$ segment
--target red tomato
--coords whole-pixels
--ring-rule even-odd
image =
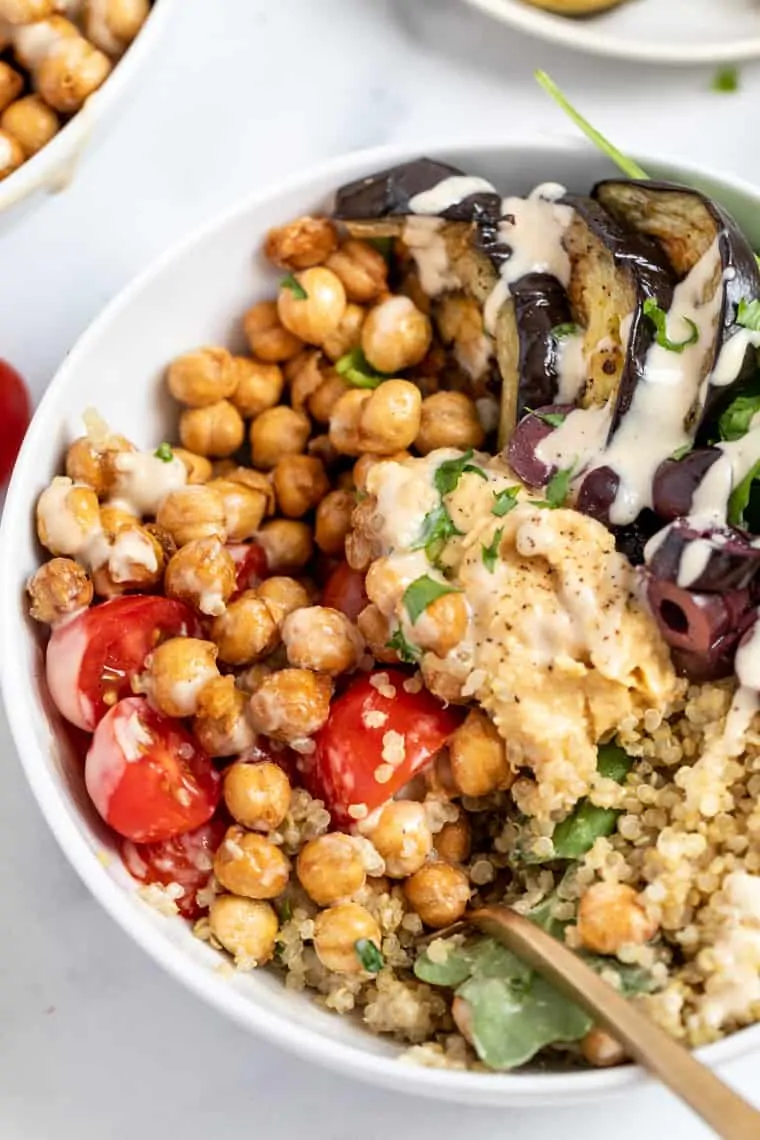
[[[236,593],[255,588],[268,573],[268,565],[266,553],[261,545],[255,542],[248,543],[229,543],[226,547],[236,565]]]
[[[365,590],[365,576],[363,572],[351,568],[348,563],[344,561],[333,570],[326,581],[322,594],[321,605],[342,611],[350,620],[355,621],[361,611],[370,603]]]
[[[202,636],[202,626],[193,611],[182,602],[164,597],[135,595],[117,598],[92,607],[55,629],[47,646],[46,669],[48,686],[54,703],[65,719],[90,732],[115,702],[131,693],[131,680],[143,667],[146,657],[159,641],[176,636]]]
[[[2,425],[0,432],[0,484],[4,483],[9,477],[30,419],[30,402],[25,384],[19,373],[6,362],[0,359],[0,421]]]
[[[430,761],[462,721],[463,710],[444,706],[428,692],[409,693],[402,687],[408,676],[398,670],[388,669],[357,677],[333,703],[327,723],[315,737],[316,748],[306,777],[310,791],[325,801],[337,825],[348,826],[357,819],[348,809],[353,806],[369,813],[387,801]],[[399,762],[392,754],[396,739],[386,740],[388,732],[398,733],[403,740],[403,756]],[[371,713],[382,713],[385,717],[381,725],[367,724]]]
[[[98,812],[118,834],[137,843],[152,843],[170,838],[199,827],[211,818],[220,799],[221,779],[207,755],[178,721],[158,713],[141,697],[130,697],[119,702],[105,715],[96,728],[85,763],[85,781],[88,792]]]
[[[207,911],[208,907],[198,902],[196,893],[207,886],[213,869],[213,856],[223,840],[227,826],[224,820],[215,818],[192,831],[155,843],[137,844],[128,839],[121,842],[121,855],[126,868],[134,878],[146,884],[157,883],[167,886],[175,883],[184,888],[184,893],[175,900],[180,913],[188,919],[195,920]]]
[[[274,740],[262,734],[257,734],[255,742],[236,757],[239,762],[255,763],[267,761],[275,764],[283,770],[292,784],[299,783],[298,753],[285,744]]]

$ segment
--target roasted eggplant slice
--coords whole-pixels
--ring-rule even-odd
[[[501,211],[501,195],[483,179],[471,177],[452,165],[425,158],[420,158],[343,186],[337,192],[334,216],[340,220],[373,219],[402,216],[418,213],[431,214],[450,220],[474,222],[485,221],[497,222]],[[441,210],[415,209],[413,199],[422,194],[442,188],[444,184],[457,186],[456,201],[444,205],[449,195],[443,194]],[[469,184],[473,185],[471,192],[462,194]]]

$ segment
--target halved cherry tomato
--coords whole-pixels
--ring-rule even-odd
[[[325,584],[322,594],[321,605],[342,611],[350,620],[355,621],[359,614],[369,603],[365,588],[365,576],[363,572],[351,568],[348,563],[344,561],[337,566],[330,574]]]
[[[236,593],[255,588],[268,574],[268,564],[265,550],[261,545],[254,541],[249,543],[229,543],[226,547],[236,565]]]
[[[161,640],[176,636],[203,636],[203,627],[194,612],[182,602],[162,597],[137,595],[117,598],[92,607],[55,629],[47,646],[46,667],[48,687],[54,703],[65,718],[82,729],[92,731],[103,716],[117,701],[131,693],[131,680],[143,668],[146,657]]]
[[[221,844],[228,824],[218,817],[194,830],[156,843],[137,844],[130,840],[123,840],[121,844],[121,857],[128,871],[136,879],[146,884],[157,883],[167,886],[175,883],[184,888],[184,893],[175,899],[179,912],[188,919],[195,920],[207,911],[208,907],[200,904],[197,899],[197,893],[207,886],[213,869],[213,856]]]
[[[85,781],[88,792],[99,814],[120,835],[137,843],[151,843],[170,838],[199,827],[211,818],[220,799],[221,779],[207,755],[178,721],[158,713],[141,697],[130,697],[119,702],[105,715],[96,728],[85,763]]]
[[[0,432],[0,485],[4,483],[10,475],[19,449],[30,420],[30,404],[29,397],[24,381],[17,371],[4,361],[0,359],[0,421],[2,425]]]
[[[426,690],[410,694],[402,686],[409,676],[398,670],[389,669],[356,678],[333,703],[327,723],[315,737],[316,750],[304,775],[310,791],[325,801],[337,826],[349,826],[393,797],[415,774],[424,769],[461,722],[463,713],[459,708],[445,707]]]

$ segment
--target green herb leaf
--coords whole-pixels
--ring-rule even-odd
[[[400,659],[407,664],[414,664],[418,662],[421,656],[421,652],[418,647],[409,642],[406,638],[400,625],[388,641],[386,647],[395,651]]]
[[[620,746],[612,744],[598,745],[597,754],[597,771],[605,778],[611,779],[620,784],[624,782],[633,765],[633,760]]]
[[[580,330],[580,326],[574,322],[565,322],[552,327],[549,334],[556,340],[560,340],[577,334]]]
[[[279,287],[288,289],[293,295],[296,300],[303,300],[308,299],[308,294],[292,272],[281,279]]]
[[[739,396],[726,408],[719,418],[718,425],[721,439],[727,441],[734,441],[743,437],[750,429],[753,418],[760,412],[760,394]]]
[[[696,324],[688,318],[681,318],[691,329],[688,337],[682,341],[672,341],[667,334],[667,313],[659,306],[653,298],[648,298],[644,301],[643,310],[644,314],[652,323],[655,327],[656,333],[655,339],[657,344],[669,351],[681,353],[689,346],[697,342],[699,338],[699,331]]]
[[[375,389],[387,378],[386,374],[379,373],[373,369],[367,360],[361,347],[357,346],[339,358],[335,365],[336,372],[347,379],[353,386],[368,389]]]
[[[413,581],[404,592],[402,599],[412,624],[416,622],[424,611],[437,599],[448,594],[460,592],[453,587],[438,581],[426,574]]]
[[[736,317],[736,323],[752,331],[760,331],[760,300],[756,299],[749,301],[743,298],[739,301]]]
[[[690,453],[693,449],[691,444],[686,444],[681,447],[676,449],[669,458],[677,461],[683,458]]]
[[[172,461],[174,457],[174,453],[171,445],[167,442],[162,442],[153,454],[163,462],[168,463]]]
[[[499,528],[494,535],[491,544],[487,546],[483,543],[481,547],[482,555],[482,560],[489,573],[493,575],[498,558],[499,547],[503,533],[503,528]]]
[[[520,488],[518,487],[510,487],[494,494],[494,503],[491,509],[491,514],[497,517],[503,517],[518,505],[517,498]]]
[[[437,566],[441,555],[448,541],[461,533],[455,525],[445,505],[441,503],[424,517],[420,535],[416,543],[412,546],[412,550],[424,549],[428,558],[432,564]]]
[[[546,498],[546,505],[551,509],[558,509],[564,506],[567,500],[575,464],[567,468],[558,470],[547,485],[545,494]]]
[[[600,974],[605,972],[612,971],[617,975],[620,992],[626,997],[631,997],[639,994],[652,992],[656,988],[656,984],[650,973],[642,967],[620,963],[617,959],[580,951],[579,955],[591,969]]]
[[[442,496],[453,492],[456,488],[463,473],[468,472],[476,474],[486,482],[489,476],[479,467],[470,463],[474,453],[471,448],[459,458],[445,461],[440,464],[436,470],[434,477],[434,485]]]
[[[532,411],[531,413],[549,426],[558,427],[564,422],[567,417],[567,413],[545,413],[538,411]]]
[[[745,521],[745,513],[749,505],[753,482],[760,477],[760,459],[731,493],[728,504],[728,521],[731,526],[743,527]]]
[[[538,83],[558,104],[569,117],[599,150],[613,162],[630,178],[636,180],[649,180],[649,176],[634,160],[627,157],[588,122],[570,103],[546,72],[539,70],[534,73]]]
[[[473,957],[472,947],[457,946],[454,942],[446,943],[448,952],[445,958],[441,961],[430,960],[429,953],[426,949],[417,957],[414,967],[415,975],[421,980],[433,985],[455,988],[471,976]]]
[[[587,799],[583,799],[569,815],[555,827],[552,838],[555,859],[577,860],[589,851],[598,838],[613,835],[620,812],[616,809],[599,807]],[[614,745],[603,745],[598,748],[597,769],[602,776],[622,784],[634,761],[622,749]]]
[[[535,924],[559,940],[563,939],[565,929],[569,923],[555,918],[553,913],[554,907],[557,902],[557,893],[555,889],[539,903],[526,913],[526,917]]]
[[[369,973],[376,974],[381,970],[384,964],[384,958],[378,946],[372,941],[365,938],[355,941],[354,948],[357,956],[364,970]]]
[[[711,90],[720,93],[733,93],[737,91],[739,87],[739,74],[738,69],[734,66],[726,66],[718,69],[714,74],[711,83]]]
[[[292,906],[289,899],[282,899],[277,905],[278,916],[281,922],[284,923],[288,921],[292,918]]]

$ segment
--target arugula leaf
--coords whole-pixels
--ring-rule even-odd
[[[752,331],[760,331],[760,300],[756,299],[749,301],[742,297],[737,308],[736,321],[737,324]]]
[[[711,90],[720,93],[733,93],[737,91],[739,87],[739,70],[734,66],[726,66],[718,69],[714,74],[711,83]]]
[[[443,961],[432,961],[427,950],[423,951],[417,958],[414,965],[415,975],[421,980],[433,985],[455,988],[471,976],[473,969],[473,960],[477,948],[476,944],[459,946],[448,944],[448,953]]]
[[[580,330],[580,326],[574,322],[565,322],[552,327],[549,334],[556,340],[560,340],[577,334]]]
[[[699,331],[697,326],[693,321],[685,317],[681,319],[690,327],[690,335],[682,341],[672,341],[667,334],[667,314],[656,302],[653,298],[648,298],[644,301],[643,310],[644,314],[654,325],[656,331],[655,342],[666,350],[681,354],[689,346],[697,342],[699,338]]]
[[[731,526],[743,527],[745,521],[745,513],[750,502],[751,492],[754,481],[760,477],[760,460],[758,460],[744,478],[731,493],[728,503],[728,521]]]
[[[381,970],[384,964],[384,958],[378,946],[372,941],[365,938],[357,940],[354,944],[354,948],[357,956],[364,970],[369,973],[376,974]]]
[[[649,180],[649,176],[634,160],[627,157],[588,122],[570,103],[547,73],[542,70],[538,70],[533,74],[539,84],[558,104],[569,117],[599,150],[621,169],[630,178],[636,180]]]
[[[353,386],[368,389],[375,389],[387,378],[387,374],[382,374],[373,369],[367,360],[363,350],[358,346],[339,358],[335,365],[336,372],[347,379]]]
[[[308,299],[308,293],[294,275],[292,272],[281,279],[280,283],[280,287],[290,290],[296,300],[303,300]]]
[[[435,471],[434,480],[434,485],[442,496],[453,492],[456,488],[462,475],[466,472],[474,473],[484,480],[488,479],[487,474],[479,467],[469,462],[475,453],[470,449],[460,457],[442,462]]]
[[[482,556],[482,560],[489,573],[493,575],[498,557],[498,549],[503,533],[503,528],[499,528],[495,533],[492,541],[489,546],[481,545]]]
[[[598,838],[609,836],[614,832],[620,813],[618,809],[598,807],[585,797],[575,808],[572,813],[556,826],[552,835],[555,859],[579,860],[592,847]],[[598,750],[597,769],[601,775],[622,784],[633,763],[632,759],[619,746],[603,745]]]
[[[391,637],[386,643],[386,647],[395,650],[401,660],[408,664],[414,664],[418,662],[421,656],[421,651],[406,639],[401,626],[399,626]]]
[[[670,458],[677,461],[683,458],[693,450],[692,444],[686,444],[678,448],[671,454]]]
[[[718,426],[721,439],[728,441],[734,441],[746,435],[750,429],[752,420],[760,410],[760,393],[753,395],[745,395],[739,396],[731,402],[719,418]]]
[[[411,549],[415,550],[424,548],[426,554],[432,565],[437,565],[444,548],[449,539],[462,534],[455,525],[445,505],[441,503],[424,517],[419,538]]]
[[[497,517],[503,517],[518,505],[517,498],[520,488],[518,487],[510,487],[494,494],[494,503],[491,509],[491,514]]]
[[[159,446],[154,453],[154,456],[163,462],[168,463],[172,461],[174,457],[174,453],[170,444],[164,441]]]
[[[404,592],[402,599],[412,624],[415,624],[423,612],[437,599],[448,594],[461,592],[450,585],[438,581],[426,574],[413,581]]]

